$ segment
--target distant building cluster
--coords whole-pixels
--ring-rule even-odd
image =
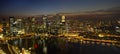
[[[29,17],[9,17],[9,20],[7,20],[3,19],[0,25],[0,33],[6,36],[8,35],[12,35],[14,36],[22,34],[34,33],[38,34],[41,33],[45,33],[55,35],[61,34],[72,33],[88,32],[101,33],[119,34],[120,32],[120,16],[108,15],[67,15],[61,14],[58,14],[54,15],[44,15]]]

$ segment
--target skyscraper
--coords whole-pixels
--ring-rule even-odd
[[[43,25],[44,33],[47,33],[48,26],[47,21],[47,16],[45,16],[47,15],[43,16]]]
[[[14,17],[9,17],[9,21],[10,29],[10,34],[15,36],[17,34],[16,25],[17,22],[16,22]]]
[[[10,29],[10,33],[13,33],[14,30],[13,25],[14,21],[15,23],[15,18],[13,17],[9,17],[9,23]]]
[[[61,18],[62,28],[62,33],[64,34],[66,32],[66,28],[65,17],[63,14]]]
[[[25,32],[23,28],[23,25],[22,20],[23,19],[19,18],[17,20],[17,26],[18,34],[24,34]]]
[[[3,26],[2,31],[4,37],[6,34],[6,30],[7,32],[6,26],[7,24],[5,18],[4,20],[3,18],[2,23]]]
[[[33,16],[32,21],[32,32],[35,32],[35,18]]]

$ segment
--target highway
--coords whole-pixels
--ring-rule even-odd
[[[0,51],[3,51],[1,52],[0,53],[1,54],[11,54],[8,48],[8,45],[6,44],[0,44]]]
[[[5,40],[1,40],[3,41],[0,43],[0,52],[1,50],[0,54],[18,54],[18,52],[15,46],[14,46],[10,44]]]

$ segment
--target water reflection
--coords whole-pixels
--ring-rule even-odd
[[[48,37],[50,38],[42,37],[35,37],[37,38],[32,37],[34,38],[19,39],[9,41],[10,44],[16,46],[21,50],[22,50],[22,48],[26,49],[30,51],[31,51],[32,54],[120,54],[120,47],[115,46],[109,43],[103,43],[97,42],[85,41],[81,40],[83,41],[80,41],[76,39],[72,39],[68,41],[68,39],[63,37],[59,38],[60,37]]]

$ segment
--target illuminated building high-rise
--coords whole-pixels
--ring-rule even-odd
[[[35,18],[33,16],[32,21],[32,32],[35,32]]]
[[[65,33],[66,31],[66,25],[65,18],[64,14],[61,18],[62,28],[62,33]]]
[[[5,19],[1,20],[3,21],[2,24],[3,24],[2,31],[2,32],[5,37],[6,33],[7,30],[6,27],[7,24]]]
[[[15,22],[15,18],[13,17],[9,17],[9,21],[10,29],[10,34],[13,34],[14,30],[14,26],[13,23]]]
[[[22,20],[23,19],[19,18],[17,20],[17,28],[18,34],[24,34],[25,33],[25,29],[23,29],[23,25]]]
[[[47,16],[43,16],[43,27],[44,33],[49,32],[47,31],[48,27],[47,18]]]
[[[46,29],[46,26],[47,22],[46,24],[47,18],[45,15],[43,18],[43,26],[44,24],[43,28]]]

